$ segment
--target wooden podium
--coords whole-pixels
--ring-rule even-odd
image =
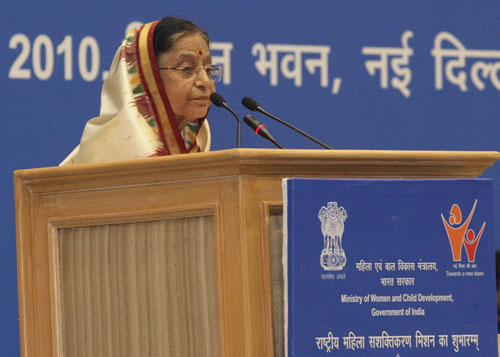
[[[283,356],[283,282],[281,260],[281,179],[286,177],[363,178],[475,178],[500,158],[499,152],[357,151],[235,149],[223,151],[120,162],[15,171],[15,187],[21,350],[23,356],[259,356]]]

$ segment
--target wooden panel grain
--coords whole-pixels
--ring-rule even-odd
[[[93,356],[221,356],[219,310],[218,303],[215,242],[213,231],[213,216],[156,221],[60,229],[59,235],[59,269],[62,306],[62,325],[63,355],[68,356],[88,355]]]
[[[281,206],[270,206],[268,212],[269,212],[268,235],[269,254],[271,282],[271,289],[274,335],[274,349],[275,357],[282,357],[285,355],[284,338],[284,292],[283,256],[283,211]]]

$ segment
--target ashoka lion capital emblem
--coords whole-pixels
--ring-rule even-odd
[[[324,248],[322,250],[320,258],[320,263],[324,270],[329,271],[342,270],[346,263],[347,258],[343,249],[342,248],[342,237],[344,230],[344,223],[347,218],[347,211],[342,207],[338,207],[337,202],[328,202],[326,207],[322,206],[318,213],[318,217],[321,222],[321,229],[323,237]]]

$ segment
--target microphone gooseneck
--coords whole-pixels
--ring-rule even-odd
[[[244,118],[244,122],[254,130],[256,134],[268,140],[274,144],[276,146],[281,149],[283,149],[283,148],[273,137],[267,128],[251,115],[247,114]]]
[[[238,116],[227,104],[223,96],[218,93],[215,92],[210,95],[210,99],[212,103],[218,107],[221,107],[227,110],[236,118],[238,123],[237,128],[237,143],[236,147],[239,148],[241,147],[241,120]]]
[[[324,143],[317,139],[306,133],[300,129],[277,117],[271,114],[266,111],[261,107],[259,105],[255,100],[249,97],[243,97],[242,102],[243,106],[252,111],[257,111],[286,126],[300,134],[319,145],[326,149],[333,150],[333,148]]]

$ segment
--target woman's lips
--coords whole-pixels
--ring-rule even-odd
[[[203,101],[201,102],[209,101],[209,97],[207,96],[201,96],[199,97],[194,97],[189,99],[192,101]]]

